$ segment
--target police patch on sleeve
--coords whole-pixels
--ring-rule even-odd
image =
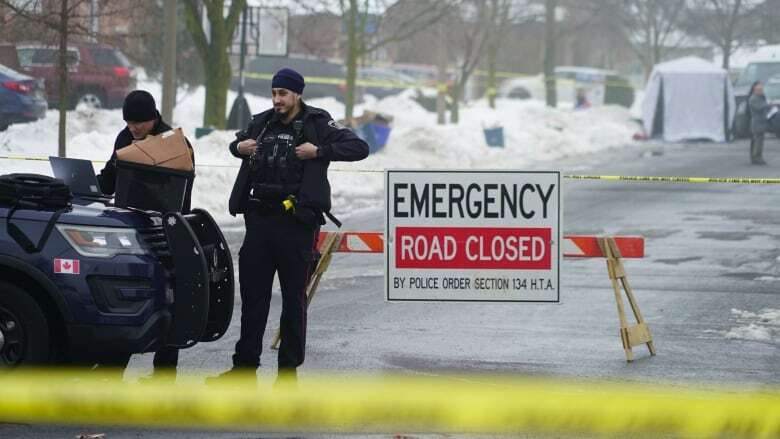
[[[338,130],[345,129],[347,128],[342,124],[338,122],[333,119],[331,119],[328,123],[329,126],[335,129],[340,129]]]

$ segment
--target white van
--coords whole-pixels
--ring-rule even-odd
[[[750,57],[746,67],[739,77],[734,86],[737,109],[734,125],[734,132],[737,137],[750,137],[747,110],[747,96],[750,90],[750,86],[756,81],[760,81],[766,84],[769,79],[780,75],[780,45],[770,45],[761,47]]]

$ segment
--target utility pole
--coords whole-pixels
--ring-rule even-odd
[[[246,51],[246,42],[247,18],[249,11],[249,7],[245,6],[242,16],[239,69],[239,79],[238,94],[232,106],[228,119],[227,129],[242,129],[247,126],[251,117],[251,113],[247,102],[244,95],[244,74]]]
[[[436,23],[437,36],[437,40],[436,44],[438,45],[437,56],[437,97],[436,101],[437,121],[438,126],[446,124],[446,96],[448,92],[447,83],[446,60],[446,44],[444,38],[445,38],[442,23]]]
[[[177,15],[176,0],[165,0],[164,7],[164,12],[165,32],[163,77],[162,100],[162,116],[163,120],[169,123],[173,123],[173,112],[176,96],[176,65],[177,51],[176,47],[177,27]]]
[[[557,41],[556,18],[557,0],[545,0],[545,40],[544,63],[544,74],[546,102],[547,106],[553,107],[557,107],[557,101],[556,80],[554,71],[556,62],[556,45]]]

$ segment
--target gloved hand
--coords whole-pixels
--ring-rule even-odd
[[[322,215],[318,213],[315,209],[305,206],[298,205],[295,209],[294,213],[292,214],[294,218],[313,230],[322,224]]]

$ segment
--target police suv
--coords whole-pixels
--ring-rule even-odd
[[[189,214],[152,212],[116,207],[107,199],[74,196],[60,180],[33,174],[0,175],[0,368],[32,364],[100,362],[114,354],[150,352],[164,346],[188,348],[202,341],[216,341],[226,332],[232,316],[234,283],[231,254],[223,235],[208,212],[196,208]]]

